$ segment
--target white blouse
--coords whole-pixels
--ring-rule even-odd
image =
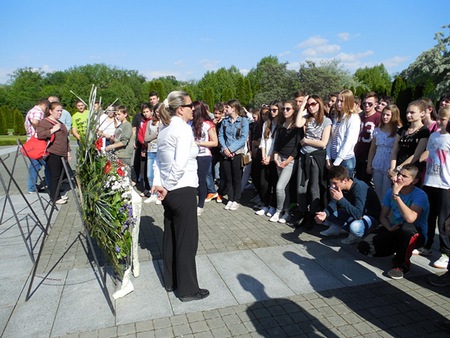
[[[178,116],[174,116],[168,126],[160,130],[158,137],[158,147],[157,156],[154,167],[155,171],[154,185],[158,186],[162,186],[169,191],[185,187],[198,187],[197,162],[196,158],[198,154],[198,147],[195,143],[191,127]]]

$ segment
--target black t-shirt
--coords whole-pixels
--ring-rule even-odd
[[[278,133],[275,140],[274,148],[274,152],[275,152],[284,157],[292,156],[297,159],[298,155],[300,136],[300,129],[295,127],[288,129],[281,127],[278,129]]]
[[[424,138],[429,138],[430,133],[427,127],[423,126],[414,133],[410,135],[405,134],[409,126],[405,126],[400,128],[397,133],[400,137],[399,142],[399,147],[397,155],[397,162],[396,160],[397,165],[401,165],[404,161],[414,154],[415,151],[420,140]]]

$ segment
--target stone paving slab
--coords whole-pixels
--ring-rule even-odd
[[[24,299],[31,263],[17,226],[0,224],[0,249],[5,253],[0,259],[0,291],[6,295],[0,304],[0,335],[7,337],[28,336],[104,337],[115,336],[146,337],[225,337],[229,336],[258,337],[286,336],[373,337],[447,336],[433,324],[435,319],[450,317],[449,297],[450,290],[432,287],[428,283],[428,277],[441,271],[430,266],[431,262],[439,256],[435,249],[432,257],[413,257],[413,268],[408,278],[400,281],[392,281],[384,274],[390,266],[390,258],[373,258],[360,256],[353,246],[341,245],[340,240],[346,236],[322,239],[318,234],[324,227],[317,227],[309,231],[294,230],[286,225],[269,222],[265,216],[256,216],[248,201],[252,192],[245,191],[242,206],[235,212],[225,211],[222,204],[211,202],[206,204],[204,213],[199,219],[200,240],[197,261],[200,286],[211,290],[211,296],[199,302],[182,303],[172,294],[168,294],[163,290],[161,273],[162,231],[162,206],[143,204],[140,241],[141,277],[132,279],[136,291],[114,302],[118,316],[113,316],[92,270],[90,254],[87,249],[82,226],[72,198],[57,213],[40,262],[34,293],[27,303]],[[19,184],[26,185],[26,169],[17,166],[17,173],[22,179]],[[109,293],[115,292],[112,280],[108,277]],[[44,313],[42,320],[35,320],[40,312]],[[28,223],[31,229],[32,219],[27,215]]]

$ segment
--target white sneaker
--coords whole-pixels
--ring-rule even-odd
[[[156,194],[152,194],[149,198],[145,199],[144,202],[145,203],[147,204],[152,203],[157,201],[157,196]]]
[[[269,209],[266,214],[266,216],[270,217],[274,215],[276,211],[277,210],[273,207],[269,207]]]
[[[431,256],[432,254],[432,249],[428,249],[424,247],[420,247],[422,248],[414,249],[412,253],[414,255]]]
[[[289,212],[284,212],[283,216],[279,218],[278,222],[284,224],[290,220],[290,217]]]
[[[436,261],[433,264],[433,266],[437,268],[446,269],[448,265],[449,259],[449,258],[446,254],[442,254],[440,258]]]
[[[236,201],[232,202],[231,206],[230,206],[229,210],[234,211],[238,209],[239,207],[239,206],[238,202],[234,202]]]
[[[328,229],[325,230],[320,232],[320,235],[325,236],[336,236],[341,234],[342,232],[341,228],[340,227],[335,225],[331,225]]]
[[[155,203],[157,205],[161,205],[162,203],[162,201],[158,199],[157,199]]]
[[[271,218],[268,220],[271,222],[278,222],[280,218],[280,212],[275,212]]]
[[[348,245],[349,245],[360,242],[361,240],[361,238],[352,234],[349,234],[349,236],[341,241],[341,243]]]
[[[268,212],[268,208],[266,207],[264,207],[254,213],[257,215],[264,215]]]
[[[62,198],[59,199],[54,203],[60,205],[68,203],[67,202],[67,200]]]
[[[197,207],[197,216],[201,216],[201,215],[203,212],[203,208]]]
[[[232,201],[228,201],[228,202],[224,208],[226,210],[230,210],[230,208],[233,202]]]

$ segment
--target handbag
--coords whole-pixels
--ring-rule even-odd
[[[54,138],[54,134],[47,140],[38,139],[35,133],[32,137],[23,144],[21,151],[23,155],[31,159],[38,160],[46,159],[49,154],[48,149],[49,145],[53,142]]]
[[[34,133],[23,145],[21,151],[23,155],[31,159],[38,160],[45,160],[49,155],[48,148],[54,140],[55,136],[56,135],[52,134],[49,140],[37,139],[37,133]],[[50,120],[51,119],[46,118],[47,121],[54,125],[57,124]]]

